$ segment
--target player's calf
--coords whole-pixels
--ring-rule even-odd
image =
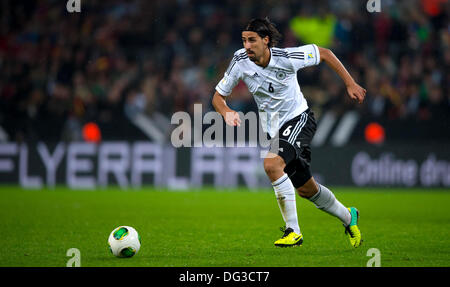
[[[317,184],[318,191],[311,197],[306,198],[313,203],[314,203],[317,208],[326,212],[340,219],[345,226],[349,225],[351,220],[351,215],[349,211],[335,196],[328,188],[320,184]]]
[[[304,185],[298,188],[297,187],[297,191],[298,195],[302,197],[307,199],[313,197],[318,192],[318,188],[316,182],[315,183],[314,178],[311,177],[311,179],[307,181]]]

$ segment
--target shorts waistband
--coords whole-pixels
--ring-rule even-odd
[[[303,114],[305,113],[309,114],[310,112],[310,108],[307,109],[298,115],[292,118],[291,120],[298,118]]]

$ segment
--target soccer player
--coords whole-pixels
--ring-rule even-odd
[[[284,235],[275,242],[275,246],[284,247],[302,245],[303,239],[297,217],[295,190],[302,197],[314,203],[316,207],[340,219],[344,226],[352,246],[357,247],[361,244],[361,235],[358,225],[359,211],[353,207],[348,208],[338,201],[332,191],[314,180],[310,171],[311,153],[310,144],[316,130],[316,124],[313,113],[308,107],[307,102],[300,89],[296,76],[299,69],[317,65],[322,61],[326,63],[338,74],[345,84],[349,97],[361,103],[364,99],[366,90],[357,84],[336,56],[328,49],[319,47],[313,44],[289,48],[275,48],[281,36],[273,24],[267,19],[252,19],[242,32],[243,48],[235,52],[234,56],[221,81],[217,84],[212,103],[216,111],[222,115],[228,125],[239,126],[241,122],[238,113],[227,106],[226,99],[240,80],[244,81],[255,100],[259,110],[268,116],[266,121],[260,116],[263,129],[271,138],[271,148],[264,161],[264,170],[272,183],[281,213],[285,223]],[[278,149],[272,148],[276,139]]]

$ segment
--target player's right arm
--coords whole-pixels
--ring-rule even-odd
[[[239,67],[238,62],[240,58],[236,52],[235,55],[229,65],[227,70],[224,75],[223,79],[217,84],[215,93],[212,100],[212,104],[216,111],[222,115],[228,125],[235,126],[240,126],[241,121],[237,112],[228,107],[226,102],[226,98],[231,94],[233,89],[239,82],[241,78],[241,73]]]
[[[216,91],[213,97],[212,104],[217,112],[222,115],[225,120],[226,123],[231,126],[240,126],[241,121],[237,112],[228,107],[226,103],[226,97],[221,95],[220,93]]]

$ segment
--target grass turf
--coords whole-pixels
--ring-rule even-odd
[[[235,267],[250,266],[264,267],[289,266],[351,266],[364,267],[370,258],[366,253],[371,248],[378,248],[381,253],[381,266],[450,266],[450,192],[423,190],[334,188],[335,195],[344,205],[357,207],[361,212],[360,225],[365,243],[359,248],[351,247],[339,220],[317,209],[309,201],[298,198],[297,202],[300,225],[304,238],[303,246],[292,248],[275,248],[272,243],[283,234],[278,229],[283,223],[273,192],[269,190],[254,192],[243,189],[229,191],[225,190],[203,189],[192,192],[166,192],[149,188],[136,191],[123,191],[113,188],[94,191],[76,191],[60,188],[49,190],[30,191],[14,187],[2,186],[0,190],[0,225],[2,232],[0,239],[0,266],[65,266],[69,259],[65,252],[70,248],[78,248],[81,253],[81,266],[176,266],[180,267],[213,266]],[[107,241],[110,232],[119,225],[129,225],[135,227],[141,235],[142,245],[138,254],[131,258],[115,258],[109,252]]]

